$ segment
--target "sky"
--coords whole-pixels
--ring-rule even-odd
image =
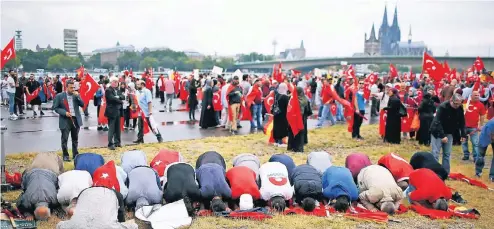
[[[397,0],[392,1],[376,0],[201,0],[173,0],[95,1],[91,0],[81,1],[62,0],[58,1],[11,1],[1,0],[0,7],[1,46],[6,45],[13,35],[15,30],[22,30],[24,48],[34,49],[38,43],[43,48],[49,44],[54,48],[63,48],[63,29],[78,29],[79,51],[85,53],[101,48],[113,47],[118,41],[122,45],[133,45],[140,50],[145,47],[168,47],[174,50],[194,50],[205,54],[232,55],[240,53],[258,52],[266,54],[273,54],[273,40],[277,41],[276,53],[288,48],[298,48],[303,39],[308,57],[325,57],[350,56],[354,53],[364,52],[364,33],[369,34],[374,22],[377,33],[383,19],[384,7],[388,6],[388,23],[392,23],[395,6],[398,6],[398,20],[401,30],[401,41],[407,41],[410,25],[412,29],[412,40],[425,42],[436,56],[442,56],[448,51],[451,56],[494,56],[494,18],[491,13],[494,8],[494,0],[488,1],[440,1]]]

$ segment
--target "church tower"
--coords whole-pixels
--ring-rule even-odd
[[[400,28],[398,23],[397,6],[395,8],[393,20],[390,30],[391,36],[391,43],[393,43],[401,41],[401,33]]]
[[[373,23],[369,38],[367,40],[367,36],[365,34],[364,52],[366,55],[373,56],[380,54],[380,43],[375,34],[375,28]]]
[[[387,54],[391,52],[391,46],[390,31],[390,27],[387,18],[387,6],[385,6],[382,23],[379,29],[379,38],[381,49],[381,55],[389,55]]]

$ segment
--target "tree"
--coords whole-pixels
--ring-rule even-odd
[[[238,61],[241,62],[246,62],[263,61],[267,61],[272,60],[275,58],[271,55],[266,55],[255,52],[251,52],[250,54],[241,54]]]
[[[98,68],[102,67],[101,66],[101,54],[99,53],[96,54],[91,56],[86,63],[87,67],[91,69]]]
[[[410,67],[408,66],[398,65],[397,68],[398,72],[408,72],[410,71]]]
[[[421,73],[422,71],[422,66],[413,66],[412,68],[412,72],[415,73]]]
[[[159,63],[158,59],[157,59],[153,57],[148,57],[150,56],[146,57],[141,61],[139,65],[139,69],[147,69],[148,67],[157,68]]]
[[[80,61],[78,57],[70,57],[63,54],[59,54],[52,56],[48,59],[48,63],[46,67],[49,70],[62,70],[66,69],[71,71],[80,66]]]
[[[110,70],[114,68],[114,65],[110,63],[106,62],[101,66],[103,69],[107,69]]]
[[[215,60],[210,56],[206,56],[202,61],[202,67],[205,69],[212,69],[215,64]]]
[[[234,58],[224,58],[220,60],[221,61],[217,63],[217,66],[222,67],[224,70],[231,69],[234,67],[235,63],[233,59]]]
[[[129,52],[127,51],[122,54],[122,55],[118,57],[117,62],[118,65],[120,69],[130,69],[130,68],[134,69],[138,69],[141,61],[141,57],[136,54],[138,53],[134,52]]]
[[[173,58],[169,56],[164,56],[166,57],[161,58],[159,62],[159,66],[166,68],[174,69],[176,64],[176,62]]]
[[[87,64],[85,60],[84,59],[84,58],[80,52],[78,53],[78,57],[80,64],[86,66]]]

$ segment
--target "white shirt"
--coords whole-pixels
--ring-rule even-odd
[[[7,80],[8,86],[7,88],[7,92],[11,93],[15,93],[15,79],[14,81],[13,77],[9,76]]]
[[[230,85],[231,84],[226,84],[222,87],[221,92],[221,97],[223,108],[228,108],[228,103],[226,97],[227,99],[227,94],[226,94],[228,89]]]
[[[286,200],[290,200],[293,196],[294,190],[290,183],[286,166],[279,162],[267,162],[260,167],[260,171],[261,185],[260,191],[262,199],[267,201],[276,196],[282,196]]]
[[[373,84],[370,89],[371,93],[372,94],[370,95],[379,93],[379,89],[377,85],[378,84]]]
[[[65,172],[58,176],[58,181],[59,189],[57,195],[57,199],[60,204],[65,205],[69,204],[72,199],[79,196],[80,192],[85,189],[91,187],[93,184],[91,176],[88,171],[82,170],[71,170],[66,172]]]

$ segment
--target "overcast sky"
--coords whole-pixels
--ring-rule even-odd
[[[217,0],[101,1],[9,1],[1,0],[1,45],[5,46],[17,29],[22,30],[24,47],[34,49],[37,43],[43,48],[49,44],[55,48],[63,48],[63,28],[78,29],[79,50],[84,53],[95,49],[114,46],[118,40],[122,45],[133,44],[138,50],[147,47],[168,47],[175,50],[193,50],[207,54],[230,55],[254,51],[269,54],[273,53],[272,40],[278,40],[277,53],[285,49],[298,47],[303,39],[308,57],[316,57],[349,56],[356,52],[363,52],[364,42],[364,33],[369,34],[373,22],[377,32],[382,22],[384,6],[388,6],[388,22],[392,23],[395,5],[398,5],[398,19],[403,41],[407,40],[410,24],[414,41],[424,41],[436,55],[444,55],[447,49],[451,55],[486,56],[494,56],[494,19],[492,12],[494,1],[428,1],[340,0]]]

